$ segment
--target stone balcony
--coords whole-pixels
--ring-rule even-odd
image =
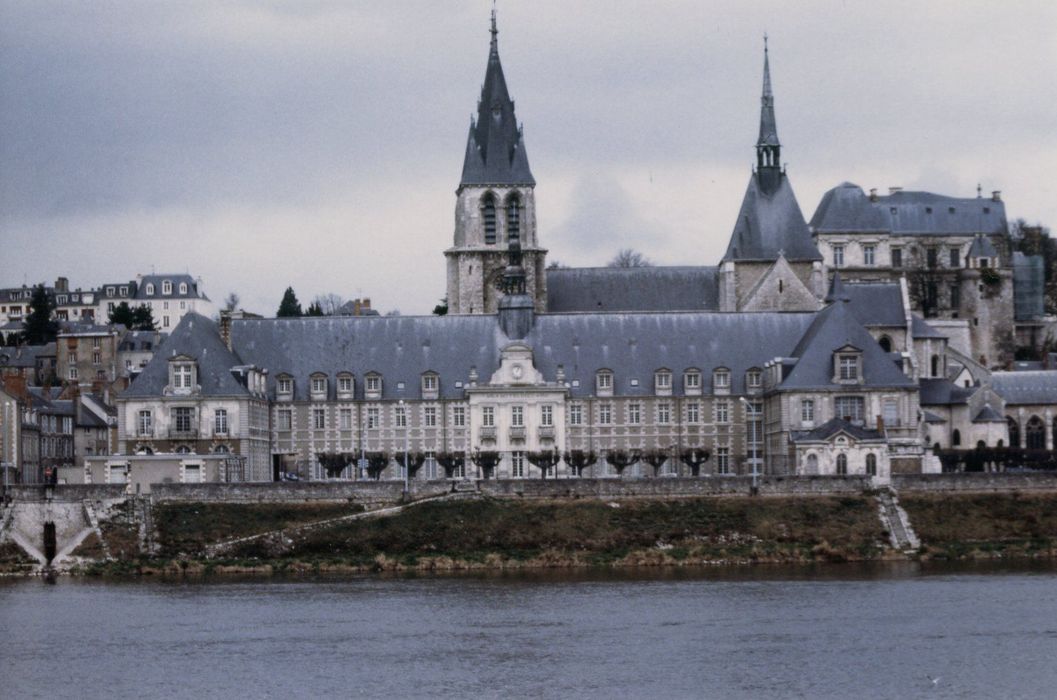
[[[526,430],[524,426],[512,426],[509,430],[509,438],[512,440],[524,440],[526,436]]]
[[[541,440],[553,440],[555,437],[555,430],[554,426],[540,426],[538,429],[538,438]]]
[[[480,440],[488,440],[495,441],[497,434],[495,426],[484,426],[480,428]]]

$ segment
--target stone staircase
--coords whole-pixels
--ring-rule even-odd
[[[880,491],[876,497],[879,504],[879,515],[882,522],[889,534],[891,546],[895,549],[907,554],[915,553],[920,548],[920,542],[910,523],[909,518],[905,511],[899,504],[896,492],[889,487]]]

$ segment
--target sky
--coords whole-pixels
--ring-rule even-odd
[[[452,244],[455,200],[470,116],[475,109],[487,60],[491,1],[425,1],[171,2],[0,0],[0,288],[68,276],[72,286],[88,288],[146,273],[191,272],[215,302],[236,291],[247,310],[273,316],[287,285],[305,305],[320,293],[369,298],[381,312],[428,313],[445,292],[444,249]],[[755,156],[765,31],[769,41],[778,130],[790,179],[807,220],[826,190],[847,180],[885,193],[890,185],[966,197],[1001,189],[1009,217],[1057,225],[1057,2],[872,2],[816,0],[795,3],[605,0],[499,0],[499,51],[535,177],[539,241],[565,265],[604,265],[620,247],[640,250],[657,264],[716,265],[726,247]]]

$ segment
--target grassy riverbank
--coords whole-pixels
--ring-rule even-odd
[[[196,504],[160,505],[155,511],[159,548],[158,557],[127,559],[95,567],[95,571],[286,571],[447,570],[491,568],[688,565],[869,560],[883,556],[886,539],[872,497],[742,498],[714,498],[620,501],[522,501],[487,499],[422,504],[391,517],[351,521],[290,536],[262,538],[233,546],[222,558],[206,559],[205,552],[208,544],[353,512],[349,506],[335,506],[310,514],[300,506]]]
[[[905,493],[900,496],[900,501],[922,543],[922,553],[925,557],[958,559],[1002,557],[1057,557],[1057,494],[1050,492],[1035,493],[1013,492],[1002,493],[949,494],[945,493]]]

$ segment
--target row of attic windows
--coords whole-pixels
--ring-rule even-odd
[[[169,280],[164,280],[162,283],[162,295],[172,295],[173,291],[173,283]],[[154,296],[156,292],[156,288],[154,283],[147,283],[145,286],[145,294],[148,296]],[[189,288],[187,282],[181,282],[178,287],[180,296],[188,294]]]
[[[665,395],[672,393],[673,381],[673,374],[671,370],[663,368],[654,372],[654,389],[657,394]],[[727,368],[720,367],[712,371],[712,390],[722,393],[731,390],[731,371]],[[702,390],[702,372],[694,367],[683,371],[683,388],[688,393],[696,393]],[[614,373],[607,368],[596,372],[596,391],[601,395],[612,394],[614,385]],[[751,368],[745,372],[745,386],[750,391],[762,388],[762,370],[758,368]],[[639,385],[637,379],[630,379],[630,385],[635,388]]]
[[[329,393],[329,377],[324,373],[315,373],[309,376],[310,397],[314,399],[325,399]],[[353,399],[355,384],[353,373],[341,372],[336,375],[336,390],[338,399]],[[421,376],[420,387],[423,398],[437,398],[439,393],[439,374],[428,372]],[[380,398],[382,390],[382,375],[371,371],[364,378],[364,389],[368,398]],[[278,374],[276,381],[276,392],[278,397],[291,399],[294,391],[294,378],[287,374]],[[403,382],[398,382],[398,389],[404,389]]]
[[[492,245],[497,244],[497,199],[493,192],[487,192],[481,199],[482,218],[484,227],[484,243]],[[510,241],[520,238],[520,223],[522,206],[520,198],[516,192],[512,192],[505,200],[505,207],[507,218],[506,236]]]

